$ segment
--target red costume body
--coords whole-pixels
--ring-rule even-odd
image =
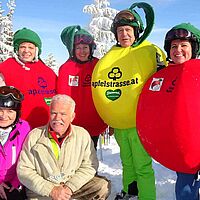
[[[76,115],[73,124],[81,126],[85,128],[89,132],[91,136],[97,136],[103,132],[104,132],[107,126],[101,119],[98,114],[95,108],[92,97],[91,86],[91,78],[93,70],[99,59],[95,58],[90,61],[83,63],[78,63],[71,59],[67,60],[59,69],[59,74],[57,84],[57,92],[60,94],[66,94],[70,96],[75,100],[76,104],[76,109],[75,111]]]
[[[148,153],[156,160],[163,165],[168,168],[175,171],[190,174],[195,174],[200,168],[200,133],[199,129],[200,109],[200,63],[200,59],[192,59],[181,64],[172,64],[152,75],[147,82],[146,82],[140,95],[137,110],[137,123],[138,133],[143,144]]]
[[[56,94],[55,85],[56,87],[56,75],[53,70],[48,67],[41,61],[30,63],[26,63],[26,69],[21,65],[13,58],[10,58],[0,64],[0,73],[4,75],[6,85],[14,86],[20,90],[24,95],[24,100],[22,106],[22,114],[21,118],[29,122],[31,128],[38,127],[44,125],[48,122],[49,116],[49,108],[45,101],[45,98],[50,98]]]

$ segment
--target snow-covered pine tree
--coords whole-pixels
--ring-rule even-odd
[[[49,53],[47,57],[44,61],[44,63],[48,66],[58,75],[58,71],[59,67],[57,63],[55,58],[54,57],[52,53],[50,53],[50,55]]]
[[[112,45],[116,43],[116,41],[114,35],[110,30],[113,19],[118,12],[116,9],[110,8],[110,4],[109,0],[94,0],[94,4],[84,6],[83,11],[83,12],[88,13],[92,15],[92,19],[89,25],[89,30],[94,37],[97,48],[94,54],[96,57],[100,58],[110,49]]]
[[[0,62],[2,62],[8,58],[8,57],[12,56],[13,52],[12,39],[13,41],[13,29],[12,18],[15,10],[16,4],[15,5],[15,0],[9,0],[7,4],[8,9],[8,13],[5,15],[3,15],[5,11],[2,6],[2,2],[0,2]]]

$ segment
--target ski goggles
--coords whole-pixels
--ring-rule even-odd
[[[195,39],[194,35],[189,31],[185,29],[172,29],[167,33],[166,38],[166,40],[171,40],[181,38],[189,39],[191,38]]]
[[[136,21],[136,20],[133,14],[128,10],[122,10],[124,11],[120,11],[115,17],[113,21],[115,23],[120,23],[121,21],[132,22]]]
[[[0,88],[0,98],[4,98],[2,97],[8,98],[6,97],[12,96],[13,99],[18,101],[22,101],[24,98],[24,96],[19,90],[12,86],[3,86],[1,87]]]
[[[94,42],[94,40],[91,36],[87,35],[75,35],[74,42],[74,44],[82,44],[80,43],[85,44],[93,44]]]
[[[3,99],[0,100],[0,108],[6,108],[14,110],[20,110],[21,108],[21,102],[19,101],[12,101],[14,100],[10,97]]]

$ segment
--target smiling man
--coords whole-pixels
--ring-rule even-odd
[[[153,27],[154,19],[154,13],[153,8],[148,4],[143,2],[139,2],[131,5],[129,9],[122,10],[114,17],[111,29],[115,36],[117,43],[106,53],[104,57],[99,60],[94,69],[92,76],[92,93],[95,105],[98,112],[101,117],[110,127],[114,128],[114,136],[120,148],[120,157],[122,161],[122,166],[123,172],[122,177],[123,187],[121,192],[117,194],[115,200],[122,199],[156,200],[155,179],[152,167],[152,161],[150,157],[143,147],[138,136],[136,125],[136,114],[138,98],[142,88],[147,79],[155,72],[165,66],[165,54],[157,47],[146,40]],[[142,8],[145,15],[145,22],[139,14],[137,7]]]
[[[131,46],[134,42],[136,38],[135,39],[134,31],[134,27],[127,25],[123,25],[125,26],[121,26],[117,27],[117,37],[119,42],[122,47],[127,47]]]
[[[95,176],[98,166],[98,162],[93,144],[89,134],[84,128],[77,126],[71,124],[75,116],[74,109],[75,111],[75,103],[73,99],[66,95],[62,95],[58,94],[52,98],[50,109],[50,122],[45,126],[32,130],[23,147],[18,164],[18,175],[20,180],[27,188],[27,195],[29,200],[33,199],[36,200],[48,200],[52,199],[54,200],[85,199],[91,199],[102,200],[107,199],[110,191],[110,183],[106,178]]]

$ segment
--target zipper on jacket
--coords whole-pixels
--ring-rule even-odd
[[[12,150],[12,165],[15,164],[16,160],[16,147],[13,143]]]

